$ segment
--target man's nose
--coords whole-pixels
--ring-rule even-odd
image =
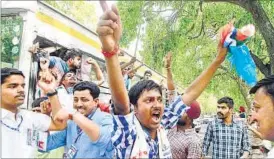
[[[253,111],[251,112],[250,123],[251,123],[255,121],[255,119],[256,121],[258,116],[257,112]]]
[[[18,86],[17,92],[18,91],[20,93],[24,93],[24,87],[22,86]]]

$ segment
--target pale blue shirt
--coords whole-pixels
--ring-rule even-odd
[[[65,146],[66,150],[65,151],[67,152],[71,146],[73,144],[77,149],[78,150],[76,154],[75,158],[112,158],[114,150],[113,146],[111,142],[111,131],[113,127],[112,115],[103,112],[102,113],[100,109],[97,109],[93,115],[92,114],[91,120],[98,124],[100,127],[100,136],[98,140],[94,142],[90,140],[90,139],[84,131],[79,137],[78,136],[77,129],[77,125],[74,121],[69,121],[65,130],[49,136],[47,146],[47,151],[49,151],[57,148],[63,146]],[[78,138],[78,139],[76,141],[77,136]]]

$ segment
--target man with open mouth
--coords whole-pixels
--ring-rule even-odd
[[[225,59],[228,50],[222,47],[221,43],[219,43],[217,56],[210,65],[186,90],[182,96],[178,96],[170,106],[164,107],[162,100],[162,89],[158,84],[151,80],[144,80],[140,81],[131,88],[128,94],[124,83],[121,69],[117,55],[119,51],[119,42],[122,31],[122,25],[118,10],[114,4],[110,9],[107,5],[105,1],[100,1],[102,7],[104,12],[98,23],[97,32],[102,44],[102,53],[105,58],[109,84],[111,92],[113,104],[113,119],[114,125],[112,135],[112,143],[115,148],[115,158],[172,158],[169,142],[165,130],[168,129],[173,128],[184,113],[188,109],[187,105],[190,105],[193,101],[197,99],[209,83],[214,74],[218,68]],[[131,111],[130,103],[135,107]]]

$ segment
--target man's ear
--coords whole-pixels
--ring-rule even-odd
[[[97,98],[93,100],[97,106],[99,103],[99,99]]]
[[[233,108],[229,108],[229,111],[232,115],[233,113]]]
[[[137,114],[138,107],[136,106],[138,105],[134,105],[134,114]]]
[[[72,57],[71,59],[70,57],[68,60],[68,63],[72,63],[73,61]]]

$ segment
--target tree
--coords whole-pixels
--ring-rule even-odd
[[[1,43],[2,41],[1,50],[1,58],[2,66],[7,67],[16,67],[16,63],[18,62],[19,58],[20,49],[22,32],[23,22],[23,21],[22,17],[13,15],[11,16],[7,16],[1,17],[1,21],[2,25],[1,30]]]
[[[250,23],[254,23],[252,14],[248,14],[247,10],[241,9],[238,5],[227,3],[204,3],[210,1],[208,0],[197,2],[193,2],[175,1],[171,2],[161,1],[146,2],[142,1],[135,1],[134,3],[122,2],[118,1],[118,5],[123,23],[124,31],[121,44],[126,47],[136,36],[137,32],[137,27],[142,23],[146,28],[146,34],[141,36],[143,43],[143,50],[140,52],[143,57],[145,62],[156,70],[161,71],[162,63],[162,58],[169,50],[174,52],[173,72],[175,75],[174,79],[179,85],[184,86],[189,85],[191,81],[201,73],[213,58],[216,47],[216,35],[220,27],[225,24],[233,18],[237,20],[234,26],[238,27]],[[239,105],[243,105],[251,106],[248,97],[248,87],[239,79],[231,69],[229,64],[225,63],[222,69],[218,70],[215,77],[211,82],[205,94],[212,94],[219,98],[223,96],[232,96]],[[258,66],[258,60],[261,64],[266,65],[271,61],[270,59],[268,46],[264,40],[264,36],[257,32],[255,37],[249,41],[248,45],[253,52],[253,56],[259,58],[254,60]],[[266,11],[265,15],[273,15],[273,2],[261,2]],[[254,3],[249,2],[250,4],[260,6],[260,3]]]
[[[269,74],[274,74],[274,39],[273,41],[274,30],[273,23],[272,25],[271,20],[273,21],[273,17],[274,11],[273,12],[274,2],[270,1],[260,2],[256,0],[209,0],[205,0],[205,2],[211,2],[218,1],[227,2],[238,5],[239,6],[243,8],[252,15],[252,17],[256,25],[264,39],[267,49],[270,61],[265,64],[257,55],[259,55],[255,52],[252,53],[252,56],[256,64],[256,65],[262,73],[266,76],[271,75]],[[261,3],[264,3],[265,7],[270,7],[266,9],[269,11],[269,15],[272,15],[271,19],[268,16]]]
[[[87,1],[43,1],[55,8],[59,10],[68,16],[72,18],[83,25],[92,30],[95,30],[96,28],[98,19],[97,19],[95,10],[95,6],[91,3]]]

